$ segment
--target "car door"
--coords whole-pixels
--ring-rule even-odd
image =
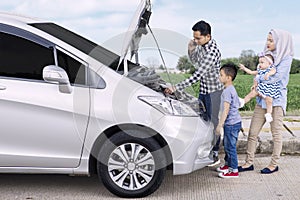
[[[0,33],[0,124],[1,129],[0,136],[0,167],[36,167],[59,168],[71,168],[79,165],[88,120],[89,106],[89,88],[85,85],[86,77],[86,71],[87,65],[72,55],[65,52],[56,50],[55,45],[50,42],[31,33],[17,28],[11,29],[1,28]],[[42,71],[45,66],[54,64],[59,65],[67,71],[71,84],[72,92],[68,93],[63,93],[59,91],[57,84],[49,83],[45,82],[42,77]]]

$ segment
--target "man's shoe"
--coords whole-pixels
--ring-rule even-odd
[[[239,177],[239,173],[237,172],[232,172],[230,171],[226,173],[219,173],[218,176],[222,178],[238,178]]]
[[[238,171],[240,172],[249,171],[253,171],[254,170],[254,166],[252,165],[246,168],[241,167],[243,166],[238,166]]]
[[[264,174],[270,174],[275,172],[279,170],[279,168],[277,165],[276,168],[273,170],[271,170],[268,168],[267,167],[261,170],[261,173]]]
[[[227,173],[229,169],[230,168],[226,165],[224,165],[219,167],[215,170],[218,172]]]

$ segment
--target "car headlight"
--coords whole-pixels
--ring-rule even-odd
[[[183,116],[199,116],[191,107],[181,102],[167,97],[153,96],[139,96],[138,98],[143,101],[147,103],[155,108],[161,112],[168,115]]]

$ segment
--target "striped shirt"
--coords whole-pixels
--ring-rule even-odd
[[[208,43],[203,46],[197,46],[193,52],[189,52],[189,56],[191,61],[197,70],[193,74],[192,76],[181,82],[175,85],[177,90],[182,90],[187,87],[199,81],[200,81],[200,89],[199,94],[208,94],[223,89],[223,84],[219,80],[219,74],[220,66],[221,54],[217,46],[216,41],[212,39]]]

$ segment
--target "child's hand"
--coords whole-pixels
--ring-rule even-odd
[[[264,77],[265,80],[268,80],[270,75],[269,74],[268,72]]]
[[[270,74],[268,75],[271,76],[275,74],[276,74],[276,70],[273,66],[273,68],[271,68],[269,72],[266,74]]]
[[[245,67],[246,68],[243,64],[239,64],[239,68],[244,71],[245,71]]]
[[[270,76],[274,75],[276,73],[276,69],[275,68],[271,68],[270,70],[264,77],[265,80],[268,80]]]
[[[219,124],[216,128],[215,132],[217,136],[221,135],[221,129],[224,127]]]

